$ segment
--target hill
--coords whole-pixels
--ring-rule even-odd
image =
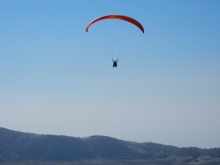
[[[13,163],[26,162],[44,162],[73,162],[83,164],[82,162],[92,164],[92,161],[96,160],[95,165],[98,160],[102,162],[108,160],[110,164],[116,164],[116,162],[122,162],[119,164],[131,164],[138,161],[139,163],[144,162],[159,164],[167,164],[190,163],[198,164],[202,162],[204,163],[220,163],[220,148],[208,149],[202,149],[194,147],[182,148],[148,142],[144,143],[129,142],[106,136],[93,136],[85,138],[79,138],[66,136],[44,135],[14,131],[3,128],[0,128],[0,163],[3,164],[7,162],[15,162]]]

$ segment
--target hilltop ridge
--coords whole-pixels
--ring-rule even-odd
[[[150,142],[145,143],[141,143],[125,141],[110,137],[106,136],[100,136],[96,135],[85,138],[72,137],[68,136],[47,135],[43,135],[31,133],[24,133],[22,132],[9,130],[5,128],[0,128],[0,163],[9,162],[35,161],[48,162],[56,161],[57,162],[65,162],[89,160],[101,159],[116,160],[127,160],[131,161],[133,160],[158,161],[165,161],[169,160],[167,164],[174,164],[181,160],[186,163],[189,162],[197,162],[203,160],[202,157],[209,158],[213,160],[215,159],[220,161],[220,148],[206,149],[202,149],[194,147],[182,148],[166,145],[158,144]]]

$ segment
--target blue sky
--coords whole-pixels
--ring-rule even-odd
[[[161,1],[157,0],[121,1],[82,0],[78,1],[45,0],[31,1],[26,0],[14,1],[0,0],[0,6],[0,127],[26,132],[45,134],[65,135],[79,137],[95,135],[104,135],[130,141],[144,142],[148,141],[182,147],[194,146],[203,148],[220,147],[219,119],[220,113],[220,45],[220,0],[193,0],[177,1],[171,0]],[[84,27],[93,19],[99,16],[112,13],[127,15],[137,19],[145,28],[144,34],[129,23],[121,21],[102,21],[91,26],[87,34]],[[112,56],[111,51],[117,47],[121,50],[115,53],[120,56],[117,69],[112,67]]]

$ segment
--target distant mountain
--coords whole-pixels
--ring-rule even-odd
[[[118,139],[105,136],[93,136],[86,138],[79,138],[66,136],[44,135],[14,131],[3,128],[0,127],[0,163],[7,162],[37,161],[45,162],[49,162],[53,161],[58,162],[65,162],[87,160],[102,159],[115,160],[158,160],[167,160],[172,157],[172,162],[168,163],[169,164],[175,163],[177,159],[185,162],[190,161],[196,161],[214,158],[220,158],[220,148],[208,149],[202,149],[194,147],[184,148],[180,148],[172,146],[158,144],[149,142],[145,143],[127,142],[129,141],[118,140]]]

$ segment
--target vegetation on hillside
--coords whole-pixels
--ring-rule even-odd
[[[184,148],[180,148],[172,146],[165,145],[148,142],[149,143],[141,143],[131,142],[120,140],[113,138],[105,136],[93,136],[86,138],[80,138],[64,136],[46,135],[42,135],[12,131],[4,128],[0,128],[0,163],[7,162],[37,161],[46,162],[60,162],[81,161],[99,159],[126,160],[157,160],[158,163],[160,159],[167,160],[165,159],[172,157],[180,157],[184,158],[182,162],[193,161],[197,161],[204,156],[204,158],[220,158],[220,148],[206,149],[202,149],[194,147]],[[176,159],[172,159],[172,163],[174,163]]]

